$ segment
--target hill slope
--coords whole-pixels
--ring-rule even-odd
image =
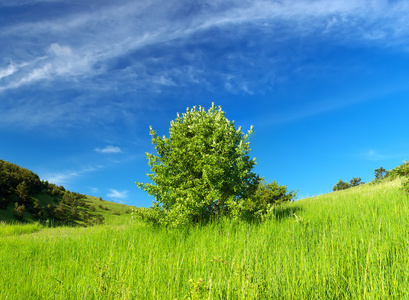
[[[96,226],[89,228],[42,228],[31,234],[0,236],[0,270],[0,299],[46,299],[78,299],[86,296],[92,299],[331,299],[408,299],[409,257],[409,199],[400,190],[401,178],[390,181],[385,181],[375,184],[368,184],[276,207],[271,219],[259,224],[222,220],[207,225],[174,229],[170,228],[151,227],[136,222],[115,226]],[[20,267],[29,264],[29,268]]]
[[[0,221],[7,222],[25,222],[42,221],[55,224],[84,225],[102,224],[107,218],[112,221],[122,214],[131,213],[131,207],[125,205],[114,203],[88,196],[66,190],[63,186],[59,186],[45,181],[41,181],[38,175],[31,171],[3,160],[0,160]]]

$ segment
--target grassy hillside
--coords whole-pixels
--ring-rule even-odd
[[[85,207],[81,207],[81,215],[87,214],[90,216],[90,220],[94,220],[98,219],[102,220],[102,223],[111,224],[115,224],[122,223],[122,219],[130,217],[132,207],[125,205],[104,200],[90,196],[85,196],[84,201],[86,205]],[[5,223],[35,223],[40,221],[41,224],[59,225],[63,224],[57,220],[49,218],[47,222],[47,218],[39,219],[27,210],[24,211],[22,220],[17,220],[13,212],[14,206],[10,205],[5,209],[0,209],[0,222]],[[40,204],[45,207],[49,204],[57,204],[61,200],[58,198],[54,198],[45,193],[41,193],[35,196],[35,199],[39,199]],[[73,226],[77,225],[82,226],[87,226],[95,223],[86,222],[83,220],[74,220],[70,222],[66,222],[67,225]]]
[[[375,184],[368,184],[329,194],[303,200],[277,207],[275,218],[260,224],[251,224],[224,220],[213,224],[182,229],[154,228],[132,221],[129,215],[122,215],[122,224],[97,226],[85,228],[26,228],[25,234],[5,225],[0,226],[0,232],[10,231],[0,236],[0,299],[404,299],[409,298],[408,282],[409,278],[409,199],[399,190],[400,179]]]
[[[131,207],[106,201],[66,190],[63,186],[58,186],[47,181],[41,181],[38,175],[27,169],[0,159],[0,222],[13,223],[17,221],[21,223],[31,223],[39,221],[43,224],[52,225],[69,225],[74,226],[78,225],[85,226],[104,223],[108,219],[110,223],[117,219],[119,215],[131,212]]]

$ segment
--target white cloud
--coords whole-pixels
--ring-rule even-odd
[[[76,178],[78,178],[84,176],[89,173],[92,173],[104,167],[100,166],[102,165],[97,165],[95,166],[91,166],[87,167],[77,170],[72,170],[64,172],[52,173],[51,173],[44,175],[44,180],[46,180],[51,183],[53,183],[59,185],[67,186]]]
[[[392,5],[383,0],[341,0],[254,1],[213,1],[199,6],[188,0],[168,3],[156,0],[146,2],[122,0],[112,4],[102,3],[93,11],[77,2],[78,9],[50,18],[12,22],[0,28],[0,40],[5,41],[0,53],[5,65],[0,60],[0,92],[14,90],[35,84],[36,91],[52,91],[54,87],[71,90],[88,91],[94,95],[111,91],[122,93],[148,90],[158,94],[167,89],[200,85],[205,89],[223,89],[228,92],[253,94],[260,90],[259,85],[272,86],[281,69],[284,74],[294,66],[285,65],[280,56],[262,56],[267,48],[279,48],[280,44],[294,38],[309,37],[315,40],[316,36],[341,44],[368,43],[377,47],[387,47],[394,46],[401,51],[405,51],[409,34],[407,16],[409,12],[409,2],[397,1]],[[72,99],[69,104],[51,100],[49,93],[46,100],[27,101],[28,93],[21,100],[15,96],[14,103],[6,108],[0,103],[0,123],[49,124],[56,122],[69,125],[72,119],[100,121],[107,117],[114,119],[122,118],[124,111],[116,108],[117,103],[100,101],[100,105],[92,113],[87,109],[92,99]],[[215,62],[206,50],[187,51],[184,46],[202,42],[218,46],[219,42],[233,45],[250,32],[263,36],[269,42],[254,48],[256,53],[250,57],[239,49],[232,50],[229,62],[223,56]],[[225,37],[223,41],[203,33],[214,28]],[[150,54],[149,47],[155,47],[165,50],[157,54]],[[142,56],[127,60],[128,56],[144,51]],[[257,70],[259,76],[247,77],[251,69]],[[125,66],[117,67],[117,61],[126,60]],[[123,100],[130,106],[137,101]],[[187,13],[189,5],[195,9]],[[248,42],[258,42],[249,37]]]
[[[10,76],[11,75],[18,70],[17,69],[13,64],[10,64],[7,68],[1,69],[0,70],[0,79],[4,77]]]
[[[121,191],[119,191],[115,189],[110,189],[110,191],[107,195],[107,197],[116,199],[117,200],[124,200],[128,198],[128,192],[127,190]]]
[[[173,41],[177,44],[197,33],[213,28],[221,29],[254,26],[260,31],[264,31],[273,37],[276,43],[283,39],[311,34],[321,34],[339,41],[351,41],[364,40],[375,43],[380,40],[379,46],[388,45],[395,42],[400,45],[402,39],[406,42],[409,32],[406,16],[409,12],[409,5],[402,1],[395,4],[389,4],[385,1],[357,1],[353,0],[333,1],[279,1],[281,2],[257,1],[248,2],[242,1],[231,1],[226,5],[217,2],[208,4],[190,15],[179,12],[188,4],[182,1],[175,5],[158,5],[157,1],[147,4],[123,1],[114,6],[101,5],[98,10],[91,12],[83,11],[55,19],[19,24],[4,29],[3,38],[14,36],[39,39],[41,48],[36,51],[48,56],[41,64],[16,72],[12,65],[0,70],[0,78],[6,76],[13,77],[2,89],[15,88],[41,80],[53,81],[58,79],[75,80],[79,76],[97,76],[111,60],[128,54],[139,49],[158,44]],[[160,86],[175,86],[173,78],[160,75],[156,76],[156,84]],[[14,49],[27,46],[27,41],[18,39],[12,43]],[[13,54],[2,49],[3,58]],[[280,24],[285,24],[285,33],[278,29]],[[138,80],[144,81],[143,74],[139,74]],[[237,30],[236,36],[240,35],[240,30]],[[136,72],[141,71],[134,65]],[[26,49],[19,49],[23,54]]]
[[[123,151],[120,148],[115,146],[110,145],[103,148],[96,148],[95,150],[96,152],[105,153],[120,153]]]
[[[96,187],[89,187],[90,192],[95,195],[96,194],[100,193],[99,192],[99,189]]]

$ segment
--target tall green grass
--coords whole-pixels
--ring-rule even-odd
[[[44,228],[31,234],[0,236],[0,299],[395,299],[409,298],[409,201],[399,190],[399,180],[375,185],[367,185],[300,201],[279,207],[272,219],[260,224],[253,224],[224,220],[208,225],[182,229],[152,228],[140,223],[82,228]]]
[[[13,223],[9,224],[4,222],[0,222],[0,237],[11,236],[19,235],[24,234],[29,234],[38,231],[40,231],[43,227],[41,224],[37,223],[23,224],[17,223]]]

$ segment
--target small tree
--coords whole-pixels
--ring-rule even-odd
[[[351,186],[346,182],[340,179],[339,180],[336,185],[333,186],[333,191],[337,191],[347,189]]]
[[[147,175],[154,183],[136,183],[138,187],[156,197],[151,211],[140,210],[141,214],[150,219],[161,223],[174,225],[207,220],[217,213],[228,214],[231,206],[253,194],[257,188],[260,178],[252,170],[255,164],[255,159],[251,159],[248,155],[250,149],[248,139],[253,131],[252,127],[247,134],[242,133],[241,128],[236,129],[235,124],[226,118],[221,108],[213,104],[207,113],[203,107],[188,109],[181,117],[178,113],[176,120],[172,121],[169,130],[169,138],[158,136],[150,126],[150,133],[157,155],[146,153],[152,173]]]
[[[375,178],[375,180],[380,180],[384,178],[386,171],[383,167],[381,167],[379,168],[374,170]]]
[[[69,206],[76,206],[77,203],[75,195],[72,193],[67,191],[63,193],[62,201],[63,203]]]
[[[56,212],[55,212],[57,207],[56,205],[52,203],[53,204],[48,204],[46,208],[46,211],[50,219],[51,218],[53,219],[56,218]]]
[[[22,220],[23,218],[23,214],[25,209],[25,205],[20,205],[16,202],[15,201],[15,206],[13,210],[13,213],[18,220]]]
[[[364,182],[360,182],[363,180],[359,177],[354,177],[354,178],[350,180],[350,186],[352,187],[357,186],[361,184],[364,184]]]
[[[60,220],[65,221],[70,218],[69,213],[69,211],[67,207],[62,200],[61,200],[58,206],[57,205],[54,211],[54,214],[56,218]]]
[[[15,192],[19,199],[19,204],[23,204],[26,203],[29,197],[29,193],[27,185],[25,181],[23,181],[17,185]]]

